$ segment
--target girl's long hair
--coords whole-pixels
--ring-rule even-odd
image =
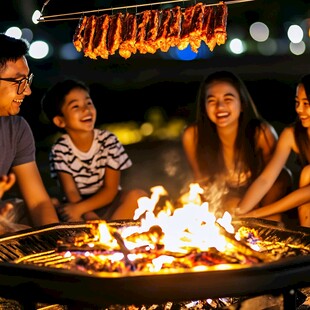
[[[299,150],[299,157],[302,167],[309,164],[310,162],[310,141],[307,132],[308,128],[303,127],[301,122],[299,118],[298,117],[296,121],[294,124],[294,134],[296,143]],[[304,87],[308,101],[310,102],[310,74],[306,75],[305,75],[299,80],[298,84],[302,84]]]
[[[241,103],[241,111],[239,119],[239,123],[237,136],[235,144],[235,166],[244,171],[251,171],[252,180],[258,175],[262,168],[263,162],[262,156],[257,149],[256,144],[256,138],[259,130],[264,130],[261,125],[264,120],[259,114],[251,97],[245,85],[240,78],[233,73],[228,71],[218,71],[205,78],[201,83],[197,97],[197,117],[196,117],[198,132],[197,150],[196,151],[199,166],[202,173],[208,180],[215,180],[215,177],[226,174],[226,169],[224,161],[221,143],[218,135],[216,126],[209,118],[206,112],[206,101],[208,88],[212,82],[226,82],[230,84],[236,89],[239,94]]]

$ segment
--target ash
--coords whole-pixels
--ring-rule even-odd
[[[118,305],[114,305],[105,309],[106,310],[201,310],[224,309],[240,309],[240,299],[236,298],[221,298],[217,299],[211,299],[191,301],[178,302],[178,303],[169,302],[162,304],[145,305],[139,306],[134,305],[126,306]]]
[[[159,305],[158,304],[137,306],[138,305],[112,305],[108,307],[84,307],[82,306],[77,309],[82,310],[214,310],[212,309],[222,310],[284,310],[283,299],[282,295],[277,296],[275,295],[263,295],[263,296],[236,298],[225,298],[201,300],[183,302],[175,303],[169,302]],[[310,288],[303,288],[299,291],[297,291],[296,308],[291,310],[310,310]],[[24,310],[25,308],[21,304],[16,301],[3,298],[0,297],[0,310]],[[74,309],[67,305],[53,304],[47,304],[37,303],[35,309],[38,310],[67,310]]]

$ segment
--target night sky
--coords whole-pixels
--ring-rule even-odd
[[[13,0],[6,3],[7,8],[1,12],[0,31],[4,31],[9,26],[30,27],[34,33],[35,39],[44,38],[53,44],[53,56],[43,60],[28,60],[35,77],[32,88],[33,94],[23,102],[21,113],[33,127],[36,137],[40,140],[44,130],[51,130],[39,121],[40,111],[40,100],[45,90],[57,81],[66,77],[73,77],[85,81],[90,87],[91,93],[98,110],[98,123],[108,123],[133,120],[142,122],[148,109],[153,106],[162,106],[168,118],[173,117],[182,117],[189,121],[193,120],[195,113],[195,100],[199,85],[204,76],[216,70],[231,70],[239,74],[248,87],[261,114],[269,121],[287,123],[295,119],[294,104],[295,83],[301,75],[310,71],[309,53],[310,47],[309,38],[306,37],[307,53],[301,56],[293,56],[285,53],[275,56],[260,56],[252,51],[244,55],[235,56],[228,53],[225,45],[216,46],[213,52],[208,54],[208,58],[188,61],[183,61],[164,59],[162,53],[144,55],[134,54],[127,60],[117,55],[113,55],[107,60],[99,59],[95,60],[81,56],[79,60],[73,61],[62,60],[58,57],[60,45],[71,42],[77,21],[67,21],[31,24],[31,15],[35,8],[41,9],[45,0]],[[286,21],[295,22],[309,18],[309,6],[307,0],[286,1],[264,0],[258,0],[250,2],[228,5],[229,11],[227,29],[228,39],[237,33],[245,38],[249,37],[248,30],[249,25],[258,20],[266,23],[270,28],[270,35],[285,40],[285,32],[288,25]],[[50,0],[44,9],[45,15],[92,10],[107,7],[124,5],[121,1],[71,1]],[[142,1],[132,2],[126,1],[126,5],[143,3]]]

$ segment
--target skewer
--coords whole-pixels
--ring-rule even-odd
[[[146,6],[169,4],[177,2],[183,2],[194,1],[192,0],[170,0],[168,1],[159,2],[153,3],[148,3],[136,5],[109,8],[92,10],[86,11],[75,12],[53,15],[42,16],[36,21],[41,22],[61,21],[72,20],[79,20],[80,18],[81,17],[63,18],[57,18],[60,17],[76,15],[83,15],[92,13],[96,13],[104,11],[125,10],[132,8],[136,8]],[[224,1],[226,5],[241,3],[255,1],[253,0],[232,0],[228,1]],[[215,3],[211,4],[206,4],[206,6],[216,6],[220,4],[218,3]],[[44,6],[48,3],[49,1],[49,0],[45,2]],[[44,8],[44,7],[43,7],[41,11],[42,14]]]

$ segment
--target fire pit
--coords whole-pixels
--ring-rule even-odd
[[[0,238],[0,289],[3,297],[19,300],[28,307],[36,302],[58,303],[72,306],[79,310],[82,304],[86,307],[107,307],[113,305],[148,305],[229,297],[242,297],[269,294],[283,294],[286,308],[291,310],[295,304],[295,289],[310,286],[310,230],[306,228],[284,226],[279,223],[258,219],[240,219],[231,221],[231,217],[226,211],[223,217],[218,219],[209,211],[207,203],[201,201],[198,195],[188,195],[181,197],[187,201],[182,207],[174,206],[167,200],[162,203],[155,190],[151,198],[144,197],[144,205],[136,210],[135,221],[120,221],[107,223],[103,221],[96,221],[85,223],[56,224],[6,235]]]
[[[65,225],[57,224],[5,236],[0,239],[0,275],[0,287],[2,296],[28,303],[41,302],[66,304],[76,306],[83,304],[99,307],[115,304],[149,304],[210,298],[252,296],[266,294],[286,294],[287,302],[293,302],[289,296],[289,290],[308,286],[310,282],[310,255],[302,255],[286,257],[274,262],[260,263],[251,266],[230,268],[226,269],[222,267],[212,266],[206,271],[200,272],[186,271],[174,273],[161,273],[155,274],[143,273],[127,275],[103,272],[102,273],[88,274],[84,272],[43,267],[32,264],[15,264],[14,260],[31,255],[55,250],[58,240],[64,240],[89,231],[89,224],[70,223]],[[310,240],[310,230],[301,227],[295,228],[284,227],[275,222],[255,219],[248,219],[235,222],[236,227],[243,226],[256,229],[260,236],[271,242],[282,242],[294,245],[303,245],[306,250],[309,246]],[[128,222],[116,222],[117,226],[128,225]],[[51,259],[47,255],[47,260]]]

